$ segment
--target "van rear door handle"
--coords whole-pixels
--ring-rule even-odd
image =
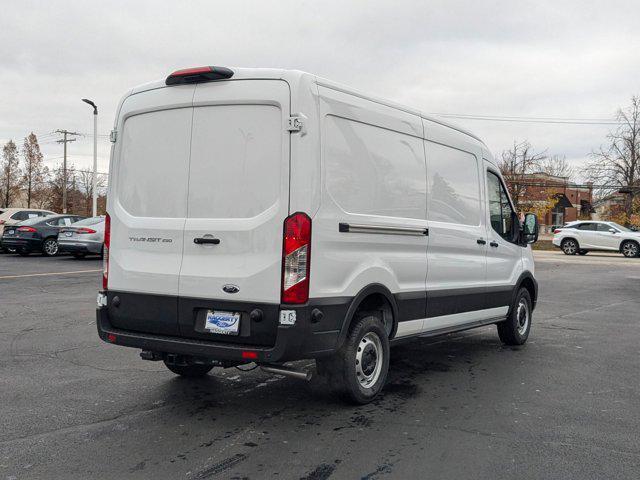
[[[214,244],[216,245],[220,243],[220,239],[209,237],[197,237],[193,240],[195,244]]]
[[[490,241],[490,246],[493,247],[497,247],[500,245],[497,242],[493,241],[491,243]]]
[[[483,239],[477,239],[477,243],[480,245],[485,245],[486,243],[487,242]]]

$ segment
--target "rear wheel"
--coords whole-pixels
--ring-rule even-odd
[[[318,372],[327,379],[336,392],[353,402],[359,404],[366,404],[373,400],[382,389],[386,381],[389,365],[389,341],[387,333],[381,320],[375,316],[367,316],[358,320],[352,325],[343,345],[332,357],[317,360]]]
[[[621,246],[621,251],[625,257],[632,258],[640,256],[640,248],[637,242],[633,241],[625,241]]]
[[[168,364],[166,360],[164,362],[166,367],[172,372],[176,374],[184,377],[193,378],[202,377],[208,374],[208,372],[214,367],[211,365],[194,364],[178,365],[169,362]]]
[[[525,288],[521,288],[516,297],[514,304],[510,310],[510,314],[506,320],[497,324],[497,328],[499,337],[502,342],[508,345],[522,345],[527,341],[531,326],[532,314],[532,303],[529,291]]]
[[[42,249],[43,255],[48,256],[56,256],[58,253],[58,249],[59,249],[57,240],[53,238],[48,238],[43,242]]]
[[[561,246],[562,251],[567,255],[574,255],[578,252],[579,248],[577,241],[573,239],[566,239],[562,241]]]

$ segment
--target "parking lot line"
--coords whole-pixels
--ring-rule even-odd
[[[58,272],[38,273],[15,275],[0,276],[0,280],[6,279],[23,278],[27,277],[46,276],[68,275],[73,274],[94,273],[102,271],[101,269],[93,269],[91,270],[70,271],[64,272]]]

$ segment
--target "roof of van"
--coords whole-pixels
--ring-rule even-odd
[[[486,147],[484,143],[478,136],[454,123],[435,116],[426,114],[416,109],[399,104],[362,92],[350,87],[341,84],[303,71],[294,70],[263,68],[248,68],[228,67],[234,72],[233,79],[282,79],[287,81],[291,84],[297,84],[303,77],[308,76],[314,78],[318,84],[324,86],[350,94],[384,105],[404,111],[453,129],[472,137]],[[129,93],[129,95],[138,93],[149,90],[165,87],[165,79],[161,79],[134,87]]]

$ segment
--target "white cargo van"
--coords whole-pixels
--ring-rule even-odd
[[[537,239],[537,220],[530,213],[521,225],[489,149],[475,135],[441,121],[300,71],[205,67],[174,72],[167,79],[134,88],[120,102],[113,132],[105,243],[103,292],[98,297],[97,321],[100,338],[113,344],[139,348],[143,359],[164,361],[170,370],[184,376],[203,376],[213,367],[255,362],[268,372],[308,378],[309,374],[284,362],[315,358],[318,373],[327,377],[335,388],[357,403],[369,402],[382,388],[387,377],[390,344],[405,338],[442,334],[494,323],[504,344],[524,344],[529,334],[537,290],[530,244]]]

